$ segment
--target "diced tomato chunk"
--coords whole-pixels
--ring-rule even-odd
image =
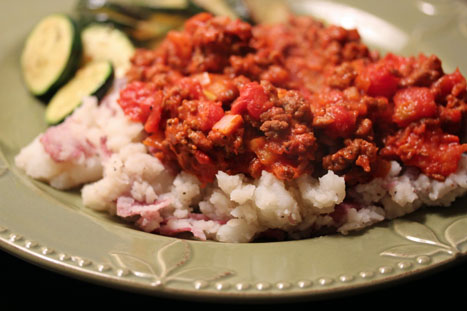
[[[243,114],[246,110],[247,103],[246,101],[237,99],[231,106],[231,112],[234,114]]]
[[[330,115],[328,116],[334,121],[326,127],[326,132],[328,136],[333,137],[346,137],[352,134],[355,128],[356,124],[356,115],[352,111],[348,110],[345,106],[336,104],[326,107],[326,115]]]
[[[119,105],[120,105],[126,115],[133,121],[138,122],[145,123],[151,112],[152,107],[153,107],[158,99],[158,96],[156,96],[155,88],[152,84],[136,81],[131,83],[125,88],[120,92],[120,97],[118,100]]]
[[[433,117],[437,115],[438,109],[433,95],[429,88],[421,87],[411,87],[405,89],[399,90],[394,97],[394,108],[393,121],[401,127],[405,126],[412,122],[425,118]]]
[[[461,127],[462,117],[462,111],[459,109],[453,108],[451,109],[444,106],[440,106],[439,108],[440,112],[439,113],[440,119],[446,129],[451,132],[455,132],[459,131]]]
[[[356,85],[361,89],[365,91],[369,95],[374,97],[381,96],[389,98],[397,91],[399,79],[393,74],[388,66],[381,62],[380,63],[370,64],[357,76],[356,81]]]
[[[144,127],[145,131],[149,133],[153,133],[157,132],[159,128],[159,124],[161,119],[162,109],[163,94],[162,91],[157,91],[154,95],[154,101],[151,107],[151,111],[144,125]]]
[[[200,164],[204,165],[211,164],[211,160],[208,155],[201,151],[197,150],[194,153],[196,159]]]
[[[254,119],[259,119],[260,115],[265,111],[272,107],[272,104],[269,100],[268,96],[265,92],[262,86],[256,82],[252,82],[243,86],[240,91],[240,95],[237,99],[232,105],[231,112],[235,114],[242,114],[246,112]]]
[[[328,106],[331,104],[333,104],[344,101],[344,95],[342,91],[334,89],[331,89],[331,90],[324,92],[321,94],[320,95],[322,104]]]
[[[433,87],[435,91],[439,97],[443,98],[450,94],[457,96],[462,92],[466,92],[466,81],[460,72],[458,67],[454,73],[445,75],[438,80],[434,83]]]
[[[412,69],[416,59],[413,57],[406,57],[398,55],[396,55],[392,53],[388,53],[381,61],[383,63],[391,70],[395,70],[396,71],[403,76],[407,76],[410,72]],[[420,56],[423,57],[423,55]]]
[[[222,107],[222,102],[203,101],[199,101],[198,108],[198,116],[200,123],[200,129],[205,132],[211,130],[214,125],[224,116],[224,111]]]

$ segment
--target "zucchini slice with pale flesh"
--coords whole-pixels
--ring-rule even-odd
[[[133,55],[135,50],[134,46],[126,34],[110,25],[104,24],[91,24],[82,31],[81,35],[83,46],[83,58],[85,63],[92,61],[102,61],[106,60],[111,61],[114,67],[116,77],[123,77],[131,65],[130,59]]]
[[[114,78],[114,71],[112,63],[109,61],[96,61],[88,64],[78,70],[73,78],[66,84],[53,96],[46,109],[45,117],[47,124],[56,124],[62,121],[74,111],[77,107],[81,105],[83,98],[87,96],[96,96],[100,100],[105,95],[112,85]]]
[[[27,38],[21,56],[21,68],[26,86],[32,94],[38,97],[48,98],[52,95],[73,76],[79,66],[81,54],[81,39],[76,24],[69,16],[62,14],[54,14],[46,17],[39,22],[33,29]]]

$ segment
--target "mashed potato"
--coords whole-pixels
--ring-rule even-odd
[[[257,181],[240,174],[231,176],[219,170],[213,183],[204,185],[194,176],[184,172],[174,173],[148,152],[146,146],[142,144],[143,134],[142,124],[128,121],[116,100],[123,81],[117,81],[112,91],[98,104],[95,98],[89,98],[62,124],[52,127],[37,137],[16,156],[16,165],[33,178],[41,180],[58,189],[68,189],[81,186],[83,203],[86,207],[105,212],[127,219],[144,231],[173,236],[183,232],[190,232],[195,239],[228,242],[249,242],[261,236],[273,236],[279,232],[290,238],[302,238],[333,230],[343,233],[364,228],[378,222],[407,214],[424,205],[449,206],[455,199],[467,193],[467,156],[463,155],[456,173],[451,175],[443,182],[433,180],[424,175],[407,170],[403,171],[397,162],[393,162],[387,177],[374,179],[368,183],[347,188],[343,177],[329,171],[318,179],[305,175],[291,182],[279,181],[274,175],[265,171]]]

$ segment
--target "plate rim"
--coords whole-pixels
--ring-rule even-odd
[[[272,293],[257,291],[253,293],[246,291],[230,292],[222,291],[216,292],[181,290],[172,289],[166,290],[141,284],[127,280],[116,280],[108,275],[74,265],[63,263],[59,264],[57,260],[31,250],[28,251],[14,241],[8,240],[2,236],[10,231],[3,227],[0,233],[0,246],[1,250],[24,261],[54,273],[102,286],[156,297],[192,301],[239,303],[287,302],[291,300],[295,302],[312,301],[364,293],[375,291],[386,287],[390,287],[417,279],[428,273],[438,273],[452,266],[466,261],[467,257],[462,255],[452,257],[437,263],[383,278],[371,279],[366,282],[355,285],[348,285],[335,288],[311,289],[292,292]]]

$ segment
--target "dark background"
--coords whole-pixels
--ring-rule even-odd
[[[189,308],[210,308],[256,310],[262,310],[281,309],[293,307],[300,311],[318,307],[352,307],[378,309],[390,307],[400,310],[412,305],[409,309],[421,309],[438,304],[445,309],[450,304],[461,310],[465,310],[467,291],[467,260],[461,260],[449,265],[414,278],[369,289],[362,293],[353,293],[343,296],[303,302],[271,303],[263,303],[254,305],[209,303],[205,302],[176,300],[150,296],[107,287],[72,278],[34,265],[6,252],[0,250],[0,310],[6,305],[15,307],[30,302],[43,306],[59,306],[61,310],[76,306],[94,307],[98,304],[110,307],[129,307],[133,309],[139,307],[151,307],[147,310],[158,310],[162,307],[176,308],[181,307],[185,311]]]

